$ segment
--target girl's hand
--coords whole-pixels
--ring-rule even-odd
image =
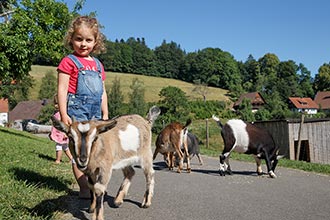
[[[62,122],[66,124],[67,125],[71,125],[72,123],[72,122],[71,118],[67,115],[66,114],[63,118],[62,116]]]

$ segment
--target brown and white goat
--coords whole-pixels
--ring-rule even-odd
[[[105,121],[99,121],[95,120],[79,122],[75,121],[69,126],[52,117],[53,124],[57,129],[66,133],[69,138],[69,147],[77,166],[88,178],[88,185],[93,194],[92,201],[89,211],[93,213],[93,219],[103,220],[103,204],[104,194],[111,177],[112,169],[122,169],[124,178],[114,201],[115,206],[120,206],[130,187],[131,180],[135,173],[132,165],[139,164],[143,169],[146,179],[146,189],[141,207],[146,208],[150,207],[154,189],[154,173],[151,144],[152,136],[151,129],[153,123],[160,113],[160,109],[155,106],[150,109],[146,119],[138,115],[126,115]]]
[[[183,164],[184,156],[187,160],[187,173],[191,172],[190,161],[187,143],[187,139],[188,127],[191,123],[191,119],[187,119],[185,126],[178,122],[173,122],[167,125],[160,133],[157,137],[156,142],[156,148],[154,152],[153,159],[154,160],[159,152],[160,153],[163,154],[167,162],[169,169],[172,170],[174,166],[175,160],[175,152],[179,159],[179,165],[177,171],[179,174],[183,168]],[[184,149],[184,152],[181,151],[181,145]]]
[[[213,115],[212,117],[217,123],[221,128],[221,133],[224,143],[224,148],[222,154],[218,157],[220,157],[220,164],[219,175],[224,176],[226,172],[232,174],[229,162],[230,152],[235,151],[240,153],[251,154],[254,156],[257,166],[257,171],[258,175],[262,175],[261,159],[265,159],[268,173],[271,178],[277,178],[274,172],[279,158],[283,157],[278,155],[278,147],[276,146],[272,136],[267,131],[249,123],[247,123],[239,119],[233,119],[229,120],[226,124],[222,125],[219,118]]]

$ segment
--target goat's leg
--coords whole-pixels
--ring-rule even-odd
[[[174,162],[175,158],[175,156],[173,152],[169,152],[167,155],[168,160],[167,158],[169,170],[173,170],[175,160]]]
[[[258,175],[262,175],[263,173],[261,165],[261,160],[259,156],[257,155],[253,155],[254,158],[256,162],[257,168],[257,173]]]
[[[196,155],[198,159],[200,165],[203,165],[203,161],[199,153],[196,154]]]
[[[275,169],[277,165],[278,161],[278,159],[276,155],[275,154],[275,158],[273,162],[272,163],[272,167],[271,169],[274,173],[275,171]]]
[[[225,172],[229,173],[228,174],[232,174],[229,164],[229,153],[222,153],[219,157],[220,162],[220,166],[219,171],[220,176],[225,176]],[[229,169],[229,172],[228,171]]]
[[[225,160],[225,164],[223,165],[225,165],[225,169],[228,174],[231,175],[233,174],[231,168],[229,161],[230,157],[230,155],[229,153]]]
[[[91,204],[88,210],[89,213],[93,213],[95,211],[96,207],[96,194],[93,192],[92,191],[91,198]]]
[[[104,210],[103,203],[104,197],[104,193],[99,194],[101,195],[96,195],[96,208],[94,212],[93,213],[93,218],[91,219],[96,220],[104,220],[103,216]]]
[[[178,173],[181,173],[181,171],[183,168],[183,163],[184,157],[182,151],[180,149],[176,148],[176,152],[179,158],[179,164],[177,170]]]
[[[150,207],[152,199],[154,192],[154,183],[155,185],[154,176],[154,170],[152,166],[152,164],[145,164],[144,167],[144,173],[146,180],[146,192],[145,192],[143,201],[141,205],[142,208],[146,208]]]
[[[135,172],[132,166],[129,166],[122,169],[124,175],[124,179],[119,189],[116,197],[114,201],[114,204],[117,208],[118,207],[122,204],[124,199],[128,192],[129,188],[131,184],[131,181],[135,173]]]
[[[272,167],[270,159],[268,154],[266,150],[262,149],[263,155],[264,153],[267,169],[268,173],[271,178],[275,178],[277,177],[272,169]]]
[[[187,161],[187,172],[190,173],[191,172],[190,159],[187,145],[184,144],[184,154]]]

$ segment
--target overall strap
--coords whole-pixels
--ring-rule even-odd
[[[68,56],[74,63],[79,70],[82,70],[84,67],[82,64],[75,55],[71,54],[68,55]]]
[[[98,59],[95,57],[93,57],[94,61],[96,62],[97,70],[99,73],[102,73],[101,63],[100,63],[99,59]]]

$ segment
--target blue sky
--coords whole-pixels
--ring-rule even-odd
[[[232,54],[236,60],[245,62],[250,53],[256,60],[268,53],[275,53],[281,61],[294,60],[297,64],[303,63],[314,77],[322,63],[330,63],[330,0],[324,0],[165,0],[161,1],[153,0],[87,0],[81,13],[85,14],[95,11],[98,19],[104,27],[103,32],[109,40],[122,39],[126,40],[130,37],[138,38],[144,38],[149,48],[153,49],[161,44],[164,40],[177,43],[185,52],[191,52],[209,47],[219,48]],[[73,0],[64,0],[72,10]]]

